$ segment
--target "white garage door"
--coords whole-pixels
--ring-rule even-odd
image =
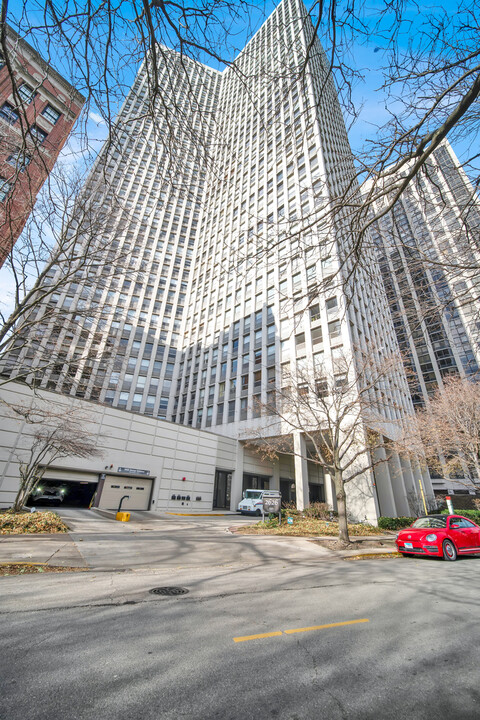
[[[117,509],[120,501],[123,496],[128,495],[129,497],[122,502],[122,510],[148,510],[152,485],[152,479],[132,479],[107,476],[103,488],[99,502],[98,507],[104,509]]]

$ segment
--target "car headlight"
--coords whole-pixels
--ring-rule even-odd
[[[433,533],[432,534],[428,534],[425,539],[430,542],[437,540],[437,535]]]

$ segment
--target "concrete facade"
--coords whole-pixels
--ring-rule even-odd
[[[454,375],[472,379],[478,378],[480,362],[480,328],[478,311],[479,281],[477,268],[480,260],[478,237],[480,230],[480,202],[478,193],[461,167],[449,143],[445,140],[432,154],[425,167],[398,200],[393,209],[375,222],[371,231],[376,246],[383,280],[389,301],[399,345],[404,354],[407,371],[412,376],[410,386],[414,407],[424,407],[433,393],[444,385],[444,379]],[[436,491],[449,493],[475,491],[469,479],[444,476],[437,470],[432,472],[432,484]],[[388,195],[374,203],[374,210],[381,213],[389,199]],[[367,184],[365,188],[366,194],[371,186]]]
[[[212,467],[222,473],[223,505],[238,502],[245,482],[284,487],[302,509],[313,499],[334,499],[330,483],[305,457],[305,440],[298,432],[294,437],[295,459],[284,455],[276,465],[262,462],[241,444],[263,432],[271,435],[268,409],[290,376],[298,379],[307,370],[318,385],[326,385],[331,398],[346,380],[360,385],[357,358],[371,356],[376,363],[399,350],[380,273],[350,272],[352,239],[346,208],[329,220],[328,209],[345,193],[358,196],[353,159],[333,78],[308,13],[300,0],[283,0],[230,66],[220,72],[166,50],[159,60],[159,81],[172,104],[161,104],[149,114],[149,68],[142,66],[119,114],[115,135],[101,152],[84,189],[108,224],[97,241],[105,244],[105,260],[91,271],[79,270],[73,282],[62,287],[48,308],[38,309],[36,339],[27,334],[9,356],[6,370],[24,368],[42,389],[75,400],[87,399],[100,427],[109,416],[106,407],[119,412],[119,428],[126,425],[123,436],[111,435],[118,450],[135,453],[143,446],[148,457],[159,426],[165,429],[160,484],[156,481],[153,501],[166,509],[178,491],[172,478],[200,469],[190,493],[204,497],[202,467],[210,478]],[[406,379],[401,367],[371,389],[371,403],[379,408],[378,432],[385,436],[413,410]],[[378,514],[373,472],[366,471],[349,486],[352,516],[375,521]],[[404,483],[399,477],[394,506],[403,508]],[[397,483],[397,465],[385,476]],[[377,268],[372,249],[366,265]],[[291,69],[305,65],[298,78]],[[46,281],[56,283],[54,268]],[[112,195],[121,200],[112,211]],[[348,373],[342,371],[342,358],[346,358]],[[212,452],[213,465],[203,458]]]
[[[94,483],[101,487],[103,479],[125,483],[139,479],[152,479],[152,490],[148,509],[155,511],[186,512],[208,512],[214,509],[214,490],[217,469],[232,474],[231,499],[228,509],[235,510],[242,496],[243,485],[252,477],[260,476],[268,479],[270,489],[280,489],[280,475],[295,484],[294,458],[284,457],[276,463],[263,461],[236,440],[216,434],[158,419],[143,417],[134,413],[73,398],[59,398],[47,390],[34,393],[25,385],[13,383],[2,390],[0,445],[0,507],[7,507],[12,504],[19,486],[19,463],[27,459],[36,428],[15,416],[8,406],[37,407],[54,407],[57,414],[63,409],[76,411],[82,418],[86,432],[91,433],[101,455],[85,459],[70,457],[62,458],[51,464],[43,478],[59,485],[63,482]],[[323,478],[310,463],[306,485],[308,493],[308,480],[323,489]],[[95,497],[94,506],[104,507],[100,497]],[[121,508],[130,509],[127,501]]]

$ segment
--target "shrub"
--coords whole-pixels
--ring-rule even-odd
[[[304,517],[325,520],[330,520],[330,511],[328,506],[326,503],[318,502],[314,502],[308,507],[304,509],[303,513],[302,513]]]
[[[388,517],[382,516],[378,518],[378,527],[385,530],[398,530],[403,528],[408,527],[415,521],[416,517]]]
[[[282,519],[289,516],[298,516],[300,513],[297,509],[294,503],[283,503],[282,506],[281,515],[282,513]]]
[[[457,514],[470,519],[475,523],[480,524],[480,510],[464,509],[454,509],[454,512]],[[448,509],[442,510],[442,514],[449,514]]]

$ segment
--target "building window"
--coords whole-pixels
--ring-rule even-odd
[[[329,393],[328,386],[328,382],[325,378],[321,378],[316,380],[315,387],[316,393],[319,398],[323,398],[327,397]]]
[[[335,388],[338,389],[342,389],[347,387],[348,385],[348,378],[346,374],[342,373],[343,374],[335,375]]]
[[[326,308],[328,313],[330,313],[335,312],[338,308],[338,301],[336,297],[334,297],[326,300]]]
[[[3,202],[7,197],[10,191],[11,187],[11,183],[9,182],[4,178],[0,177],[0,202]]]
[[[16,109],[11,105],[8,102],[3,104],[3,105],[0,109],[0,117],[7,121],[8,123],[13,125],[19,119],[19,115]]]
[[[242,398],[240,401],[240,420],[244,420],[247,419],[248,411],[248,402],[247,398]]]
[[[36,125],[32,125],[30,128],[30,132],[33,137],[40,143],[44,142],[48,134],[47,132],[40,128]]]
[[[36,94],[35,90],[34,90],[28,85],[24,83],[18,89],[18,93],[20,97],[24,102],[28,104],[32,102]]]
[[[339,320],[335,320],[335,321],[329,323],[328,325],[328,329],[330,338],[335,338],[340,336],[341,334],[341,324]]]
[[[42,112],[42,115],[53,124],[57,122],[61,115],[61,113],[52,106],[49,103]]]
[[[20,149],[16,149],[7,159],[7,163],[11,165],[21,172],[23,172],[30,162],[31,158],[22,151]]]

